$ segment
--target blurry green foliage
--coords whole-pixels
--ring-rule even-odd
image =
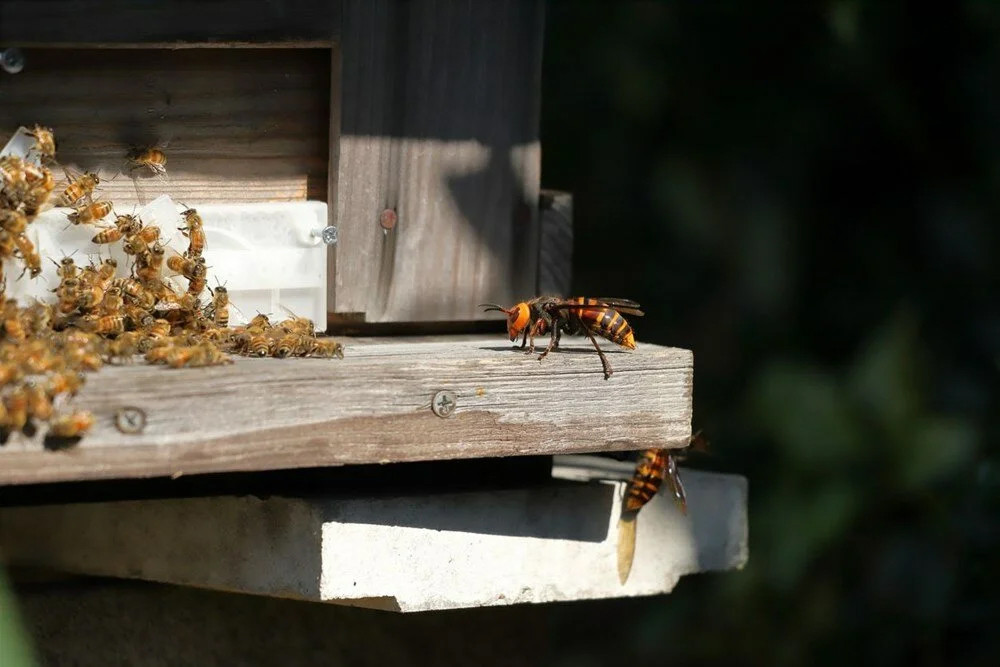
[[[720,466],[750,479],[750,562],[744,572],[689,578],[668,598],[573,605],[553,612],[555,630],[587,636],[579,645],[559,647],[555,663],[682,664],[725,661],[729,664],[994,664],[1000,653],[1000,572],[995,560],[1000,548],[1000,391],[1000,4],[969,0],[923,8],[894,1],[608,3],[552,0],[548,8],[543,90],[543,184],[575,193],[575,294],[616,294],[643,302],[648,316],[633,322],[639,340],[692,348],[695,353],[695,426],[706,430]]]
[[[33,667],[35,663],[30,643],[22,625],[16,601],[11,591],[4,571],[0,567],[0,667]]]

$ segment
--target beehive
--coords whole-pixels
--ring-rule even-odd
[[[540,190],[539,118],[543,3],[539,0],[483,2],[383,0],[147,3],[12,1],[0,4],[0,47],[20,47],[26,59],[23,71],[0,77],[0,128],[40,122],[57,129],[61,159],[77,168],[118,168],[126,152],[138,145],[163,145],[169,157],[169,180],[114,179],[104,192],[121,207],[163,193],[189,205],[246,206],[317,202],[337,236],[327,251],[327,321],[332,330],[395,336],[346,339],[343,362],[242,360],[231,366],[171,373],[139,366],[108,369],[79,396],[80,407],[94,410],[99,422],[71,457],[13,444],[0,451],[0,485],[21,485],[11,504],[51,497],[40,483],[159,477],[123,492],[136,503],[56,506],[36,515],[26,507],[0,511],[0,534],[20,559],[68,570],[404,610],[646,594],[669,590],[683,572],[740,566],[745,559],[745,485],[733,477],[705,477],[692,485],[690,518],[677,517],[663,502],[657,511],[671,529],[644,533],[629,588],[622,588],[609,555],[622,483],[580,486],[551,480],[551,455],[686,446],[691,432],[693,358],[690,352],[639,342],[636,353],[609,351],[616,375],[606,382],[595,354],[582,346],[540,361],[511,349],[498,322],[488,323],[479,303],[514,303],[542,291],[564,293],[570,284],[571,205],[568,195]],[[480,576],[483,587],[449,599],[427,588],[387,591],[371,575],[364,593],[318,583],[376,533],[388,539],[384,559],[416,544],[428,545],[417,576],[454,571],[456,582]],[[236,492],[273,493],[290,468],[318,470],[352,464],[334,484],[345,497],[320,489],[312,500],[191,505],[154,497],[205,493],[206,473],[222,473]],[[224,508],[228,528],[212,557],[260,565],[223,579],[185,557],[215,530],[215,507]],[[424,486],[399,485],[384,464],[487,459],[476,471],[435,468]],[[152,518],[188,528],[159,563],[147,549],[156,545],[133,532]],[[91,521],[93,538],[67,560],[55,545],[68,536],[39,535],[31,526],[72,524]],[[546,566],[514,565],[496,549],[513,549]],[[590,570],[561,572],[561,561],[581,553]],[[119,427],[132,408],[148,416],[139,429]],[[559,509],[550,523],[538,523],[540,497]],[[482,526],[468,507],[504,507]],[[369,487],[344,482],[363,469],[381,481]],[[396,498],[371,515],[367,493]],[[284,560],[271,561],[261,540],[277,540]],[[246,528],[278,516],[267,535]],[[247,487],[236,473],[263,474]],[[113,559],[101,545],[112,542],[120,549]],[[299,579],[282,576],[309,562]],[[193,507],[205,521],[188,522]]]

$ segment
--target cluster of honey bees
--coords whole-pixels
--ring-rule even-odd
[[[65,405],[82,387],[85,372],[98,370],[104,363],[126,363],[142,355],[146,361],[178,368],[232,363],[228,353],[260,357],[343,357],[342,346],[332,339],[317,338],[313,321],[295,316],[273,324],[265,314],[259,314],[245,326],[229,327],[230,300],[225,286],[208,287],[203,221],[195,209],[182,212],[187,249],[182,255],[170,250],[161,239],[161,230],[130,214],[114,214],[112,203],[95,197],[101,178],[95,173],[67,174],[67,185],[57,192],[51,168],[56,162],[53,131],[37,126],[31,132],[38,163],[12,155],[0,159],[0,260],[14,258],[32,279],[41,274],[42,258],[25,231],[46,206],[70,207],[69,224],[96,226],[92,242],[98,251],[118,242],[131,261],[127,276],[121,278],[117,262],[111,258],[81,266],[68,255],[56,263],[59,281],[53,302],[22,306],[14,299],[6,299],[6,279],[0,262],[0,299],[3,303],[2,324],[4,337],[0,344],[0,445],[18,430],[30,437],[43,422],[48,425],[44,443],[53,448],[75,443],[92,427],[94,419],[88,412],[69,410]],[[165,156],[158,149],[128,156],[131,166],[164,173]],[[181,292],[168,278],[174,273],[185,280],[188,288]]]

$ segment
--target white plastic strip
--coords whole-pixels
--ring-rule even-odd
[[[240,325],[259,312],[283,319],[290,312],[313,320],[321,330],[325,328],[327,247],[315,235],[327,225],[327,206],[323,201],[273,203],[192,205],[203,219],[206,238],[205,256],[210,286],[226,285],[232,305],[230,323]],[[113,256],[119,263],[119,275],[128,276],[132,261],[121,249],[121,242],[102,247],[91,241],[100,228],[94,225],[72,225],[66,220],[70,209],[52,209],[40,215],[28,228],[27,234],[43,257],[43,273],[32,281],[27,275],[16,279],[21,270],[11,259],[5,263],[5,274],[8,278],[8,296],[17,298],[23,303],[34,298],[52,300],[52,291],[59,283],[55,264],[63,255],[72,255],[79,265]],[[164,194],[137,212],[145,224],[158,226],[168,254],[185,252],[188,242],[179,229],[183,227],[182,208]],[[173,281],[178,289],[186,290],[186,280],[176,276]],[[113,216],[108,216],[101,226],[112,226]]]
[[[34,148],[35,138],[29,134],[29,130],[21,125],[0,152],[0,157],[13,156],[23,158],[35,164],[40,164],[40,155],[30,149]]]

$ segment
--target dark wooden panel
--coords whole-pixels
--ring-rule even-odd
[[[538,294],[561,296],[568,296],[571,288],[573,236],[572,211],[572,195],[569,193],[545,189],[541,194],[539,205],[540,211],[540,228]]]
[[[12,133],[18,125],[40,123],[55,129],[61,163],[77,168],[98,169],[105,180],[101,193],[123,207],[137,202],[136,186],[129,177],[118,175],[129,147],[166,143],[168,178],[138,178],[138,188],[145,200],[164,192],[184,202],[241,202],[312,199],[325,200],[327,189],[331,74],[329,49],[177,50],[58,50],[36,49],[25,52],[31,62],[21,74],[0,76],[0,129]]]
[[[248,42],[285,43],[307,42],[329,46],[337,35],[340,5],[337,1],[279,0],[4,0],[0,4],[0,43],[4,46],[101,44],[111,45],[160,43],[172,45],[244,43]]]
[[[473,320],[484,318],[476,304],[485,301],[506,302],[532,295],[536,286],[540,163],[538,132],[543,5],[540,0],[477,2],[450,0],[347,0],[343,15],[341,128],[336,218],[340,233],[331,287],[333,316],[375,322]],[[388,229],[379,223],[382,212],[391,211],[396,223]]]

